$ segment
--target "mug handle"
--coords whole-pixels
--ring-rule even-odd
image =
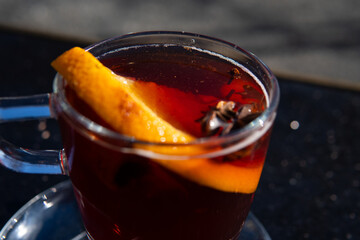
[[[66,168],[64,163],[66,158],[65,155],[64,150],[34,150],[18,147],[7,141],[0,136],[0,165],[17,172],[26,173],[49,174],[67,174]],[[55,118],[55,117],[51,110],[51,100],[52,94],[42,94],[37,95],[18,97],[4,97],[0,98],[0,124],[5,122],[38,119]]]

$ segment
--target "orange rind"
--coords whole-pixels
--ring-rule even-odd
[[[157,116],[132,90],[133,81],[115,74],[107,68],[90,53],[78,47],[75,47],[60,56],[52,62],[52,66],[63,76],[66,81],[79,97],[87,103],[100,117],[117,131],[125,135],[132,136],[138,139],[153,142],[182,143],[190,142],[193,138],[192,136],[175,128],[171,125]]]
[[[154,103],[147,103],[152,97],[145,96],[141,89],[139,90],[135,81],[115,74],[90,53],[79,47],[75,47],[64,53],[52,62],[52,65],[65,80],[70,87],[76,92],[77,96],[86,102],[104,121],[121,134],[130,136],[136,139],[156,143],[171,143],[181,144],[180,147],[172,146],[164,147],[148,146],[142,148],[158,153],[168,155],[173,155],[180,154],[188,156],[193,156],[207,151],[194,144],[195,145],[187,144],[195,139],[195,137],[175,127],[162,118],[161,115],[153,111],[151,107]],[[239,166],[226,162],[221,162],[211,159],[194,157],[194,159],[178,160],[151,159],[166,168],[182,176],[187,179],[208,187],[223,191],[230,192],[253,193],[256,189],[262,169],[263,164],[263,160],[254,166]]]
[[[168,169],[176,173],[185,177],[190,180],[202,185],[226,192],[243,193],[251,193],[255,192],[259,181],[263,166],[263,164],[251,167],[242,167],[233,165],[229,163],[220,163],[210,159],[204,158],[199,159],[177,160],[154,160]]]

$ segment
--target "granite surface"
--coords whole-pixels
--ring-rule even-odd
[[[360,153],[358,133],[360,132],[360,92],[311,84],[291,81],[291,79],[280,78],[281,100],[266,163],[258,190],[251,210],[263,224],[273,239],[306,239],[329,240],[360,239],[359,217],[360,213],[360,164],[359,157]],[[52,80],[55,73],[49,65],[50,61],[67,49],[75,45],[81,45],[86,43],[68,40],[59,40],[49,37],[16,32],[2,29],[0,33],[0,41],[3,47],[0,60],[1,71],[0,80],[0,96],[15,96],[51,92]],[[59,182],[68,178],[63,176],[18,174],[0,167],[0,191],[3,195],[0,199],[0,223],[1,227],[23,205],[35,195]],[[56,149],[61,147],[59,132],[55,122],[51,120],[44,122],[34,121],[18,123],[9,123],[0,125],[0,135],[8,140],[24,147],[47,149],[48,148]]]

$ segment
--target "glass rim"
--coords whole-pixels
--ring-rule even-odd
[[[200,34],[186,32],[170,31],[147,31],[145,32],[141,32],[131,33],[107,39],[93,44],[85,48],[86,51],[89,51],[104,44],[109,44],[114,41],[140,36],[151,36],[155,35],[172,36],[194,37],[217,42],[229,46],[235,50],[240,52],[248,57],[261,66],[271,84],[271,92],[267,92],[269,99],[268,107],[255,119],[244,127],[222,136],[215,136],[195,138],[194,141],[187,143],[175,143],[153,142],[137,139],[131,136],[125,135],[107,128],[95,122],[78,112],[67,100],[62,87],[63,79],[59,73],[56,73],[53,84],[53,96],[63,112],[82,127],[81,132],[90,138],[90,132],[107,139],[143,145],[175,147],[199,145],[217,145],[231,141],[238,140],[245,138],[242,145],[247,146],[254,142],[266,133],[271,127],[276,115],[276,111],[279,101],[279,88],[277,80],[275,76],[267,66],[257,57],[253,54],[232,43],[219,39]],[[257,136],[251,141],[245,139],[254,132],[258,132]],[[72,120],[70,124],[74,124]]]

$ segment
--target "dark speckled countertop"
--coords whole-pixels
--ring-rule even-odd
[[[251,210],[263,224],[273,239],[324,239],[329,240],[360,239],[360,147],[360,92],[349,89],[334,88],[284,79],[279,79],[281,91],[281,100],[269,150],[261,181]],[[51,92],[52,80],[55,73],[49,65],[50,61],[64,51],[75,45],[85,46],[89,43],[0,29],[0,42],[2,46],[0,53],[0,96],[15,96]],[[0,167],[0,222],[1,226],[22,206],[35,195],[59,182],[68,178],[63,176],[18,174]],[[55,122],[51,120],[45,122],[33,121],[21,123],[9,123],[0,125],[0,133],[3,137],[24,147],[39,148],[61,148],[60,135]]]

